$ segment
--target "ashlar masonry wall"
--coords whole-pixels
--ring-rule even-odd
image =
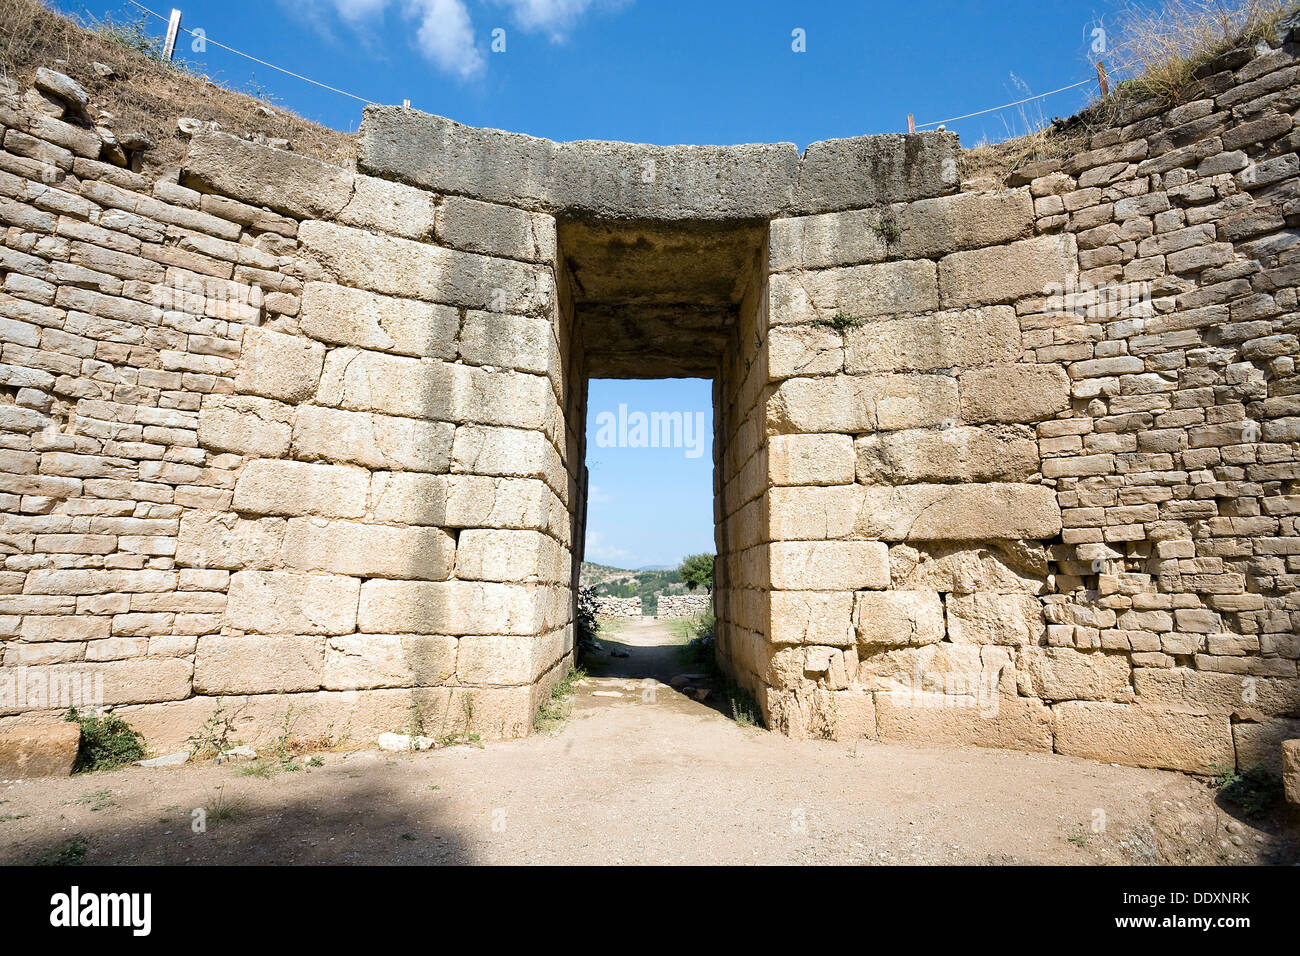
[[[184,742],[223,701],[251,740],[293,715],[299,733],[369,740],[384,730],[524,735],[541,698],[572,661],[574,595],[585,527],[584,426],[589,375],[713,374],[715,414],[716,615],[720,666],[756,695],[768,726],[785,734],[1001,746],[1192,771],[1277,760],[1280,739],[1300,736],[1297,331],[1300,64],[1289,22],[1281,45],[1227,53],[1179,106],[1129,105],[1073,155],[962,181],[960,144],[950,132],[733,147],[548,142],[389,107],[366,110],[358,173],[211,132],[196,136],[182,170],[156,180],[126,170],[69,101],[47,91],[0,93],[0,545],[0,725],[57,719],[71,689],[118,708],[159,750]]]

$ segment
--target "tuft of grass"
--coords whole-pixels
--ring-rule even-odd
[[[48,850],[36,859],[36,866],[78,866],[84,864],[89,847],[89,843],[86,838],[78,836]]]
[[[739,727],[762,727],[761,711],[756,700],[750,691],[738,685],[728,681],[724,689],[724,694],[727,700],[732,718]]]
[[[568,715],[567,703],[575,692],[576,684],[587,676],[586,671],[582,668],[571,666],[565,675],[552,686],[549,697],[543,701],[535,715],[533,725],[536,732],[551,732],[561,725]]]
[[[1215,773],[1213,784],[1224,800],[1240,808],[1247,817],[1256,818],[1266,815],[1273,807],[1280,803],[1283,797],[1283,784],[1281,778],[1260,762],[1243,771],[1217,765],[1212,766]]]
[[[248,811],[247,803],[242,798],[224,798],[224,788],[219,788],[214,799],[204,805],[204,810],[206,821],[211,824],[235,821],[247,815]]]
[[[886,246],[896,243],[902,237],[902,231],[894,218],[890,215],[885,214],[873,230]]]
[[[86,804],[90,805],[92,812],[97,811],[111,807],[115,805],[111,791],[107,789],[92,791],[88,791],[77,798],[76,802],[80,804]]]
[[[829,328],[837,332],[842,333],[851,328],[857,327],[863,324],[865,320],[859,317],[855,317],[842,312],[838,312],[833,316],[829,318],[818,317],[811,322],[815,326]]]
[[[64,719],[68,722],[75,722],[80,725],[81,733],[77,756],[73,768],[74,773],[111,770],[131,764],[144,758],[146,754],[142,735],[130,727],[126,721],[111,713],[96,717],[80,715],[75,708],[70,708]]]
[[[1125,85],[1127,91],[1142,96],[1155,96],[1171,103],[1178,102],[1198,77],[1198,71],[1216,58],[1234,49],[1251,46],[1262,40],[1276,41],[1276,25],[1295,4],[1282,0],[1167,0],[1157,9],[1129,5],[1121,15],[1110,55],[1134,75]]]

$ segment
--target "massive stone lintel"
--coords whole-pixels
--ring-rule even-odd
[[[373,106],[366,109],[359,140],[359,166],[364,172],[437,191],[554,212],[560,216],[625,220],[765,220],[779,216],[818,213],[933,197],[955,192],[959,184],[957,161],[960,149],[957,134],[944,132],[866,136],[810,144],[802,157],[792,143],[721,146],[669,146],[598,141],[555,142],[515,133],[466,126],[445,118],[404,108]]]

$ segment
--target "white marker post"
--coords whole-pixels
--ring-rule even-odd
[[[166,36],[162,53],[162,58],[165,62],[169,62],[173,59],[174,50],[180,27],[182,15],[181,10],[173,8],[171,12]]]

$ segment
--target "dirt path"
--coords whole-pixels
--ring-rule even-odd
[[[26,862],[80,840],[88,863],[975,863],[1250,862],[1288,859],[1276,840],[1216,807],[1204,785],[1177,774],[1108,766],[1056,755],[791,740],[737,724],[662,682],[678,670],[671,635],[655,624],[638,622],[603,642],[609,651],[627,652],[579,689],[571,718],[556,735],[420,754],[324,754],[324,767],[261,779],[242,775],[238,764],[161,770],[135,769],[66,779],[0,783],[0,862]],[[207,807],[207,832],[192,832],[192,811]],[[1106,813],[1105,833],[1090,832],[1098,809]],[[217,805],[235,808],[225,820]]]

